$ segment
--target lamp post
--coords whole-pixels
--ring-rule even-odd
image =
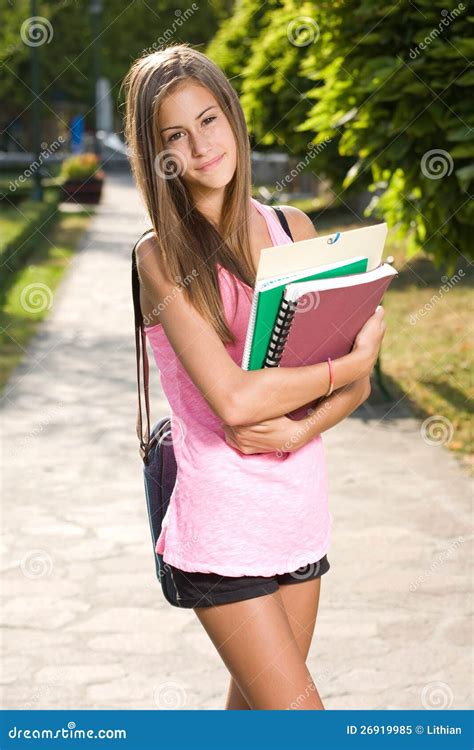
[[[32,143],[35,160],[36,163],[40,164],[41,137],[40,97],[40,76],[38,46],[34,44],[31,47],[31,75],[33,102],[32,103]],[[34,170],[33,187],[31,197],[33,201],[43,201],[43,192],[41,166]],[[37,4],[36,0],[31,0],[31,18],[37,17]]]
[[[100,43],[99,37],[100,33],[101,19],[103,8],[103,4],[102,0],[91,0],[90,5],[92,39],[93,55],[93,78],[94,82],[93,97],[93,104],[95,115],[94,140],[94,150],[100,159],[101,153],[100,143],[97,137],[97,132],[99,128],[98,95],[98,83],[101,73],[101,66]]]

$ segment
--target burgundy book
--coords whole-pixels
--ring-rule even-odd
[[[363,326],[374,313],[391,281],[399,274],[390,264],[384,263],[371,271],[340,277],[290,283],[285,288],[264,363],[264,367],[292,367],[315,364],[344,356],[350,352],[356,337]],[[309,414],[313,401],[285,415],[293,419],[302,419]]]

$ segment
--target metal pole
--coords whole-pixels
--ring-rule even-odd
[[[102,0],[91,0],[90,6],[93,54],[93,77],[94,81],[93,104],[95,115],[95,127],[94,148],[95,152],[100,159],[101,155],[101,146],[97,134],[99,127],[98,96],[98,83],[101,73],[101,52],[99,36],[100,35],[101,19],[103,8]]]
[[[32,91],[33,98],[32,107],[32,143],[35,160],[39,165],[41,146],[41,122],[40,101],[39,97],[40,93],[40,75],[38,45],[31,45],[31,69]],[[43,201],[42,170],[41,165],[34,171],[33,178],[33,187],[31,197],[33,201]],[[36,0],[31,0],[31,17],[37,16],[37,5]]]

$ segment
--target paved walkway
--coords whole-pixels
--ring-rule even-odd
[[[229,675],[192,611],[172,608],[164,601],[155,576],[135,429],[136,398],[133,323],[130,284],[131,244],[148,224],[130,179],[109,175],[104,200],[55,298],[51,312],[7,387],[3,403],[4,445],[3,567],[2,708],[222,708]],[[320,609],[309,664],[327,709],[470,708],[470,608],[469,481],[448,451],[423,441],[419,424],[401,405],[391,408],[372,400],[325,436],[334,524],[330,554],[331,570],[323,579]],[[154,366],[151,381],[153,420],[168,412]]]

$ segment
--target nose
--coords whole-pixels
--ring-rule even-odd
[[[192,149],[192,153],[194,157],[198,157],[207,154],[210,148],[211,147],[209,143],[208,138],[205,133],[199,133],[191,136]]]

